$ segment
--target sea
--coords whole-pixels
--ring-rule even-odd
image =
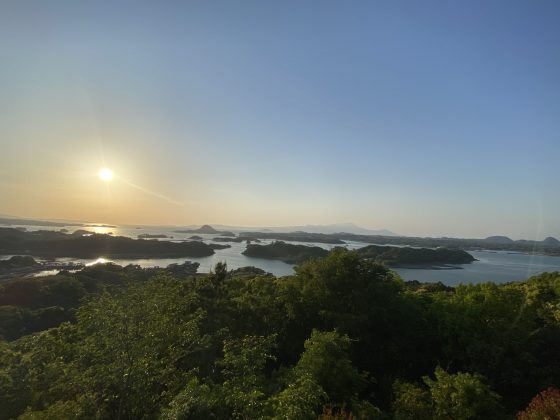
[[[394,269],[404,281],[415,280],[423,282],[439,282],[451,286],[462,284],[487,282],[502,283],[524,280],[531,276],[545,272],[560,271],[560,257],[502,251],[478,250],[468,252],[478,260],[469,264],[458,265],[452,268],[428,269],[418,269],[398,268]],[[294,266],[280,261],[248,257],[242,254],[246,247],[245,243],[232,243],[230,248],[215,251],[214,255],[201,258],[186,258],[112,259],[102,255],[92,259],[58,258],[57,261],[82,263],[86,265],[90,265],[107,262],[113,262],[120,265],[136,264],[142,267],[165,267],[170,264],[190,261],[199,263],[199,272],[210,272],[218,262],[225,262],[229,269],[251,266],[258,267],[279,277],[294,274]],[[178,233],[179,227],[129,226],[107,226],[103,225],[44,227],[25,225],[15,225],[29,231],[40,230],[59,230],[64,228],[70,232],[81,229],[97,233],[136,238],[143,234],[162,234],[169,237],[156,240],[181,241],[187,240],[194,233]],[[290,242],[297,244],[320,247],[330,249],[338,245],[304,242]],[[370,244],[354,241],[346,241],[345,248],[356,249]],[[195,234],[203,238],[203,242],[210,243],[219,234]],[[38,276],[56,274],[56,269],[37,273]],[[272,240],[261,240],[261,244],[268,244]],[[10,256],[0,256],[1,260]]]

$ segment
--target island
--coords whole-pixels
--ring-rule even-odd
[[[289,244],[282,241],[276,241],[267,245],[249,244],[242,254],[249,257],[279,260],[291,264],[299,264],[312,258],[323,257],[327,255],[329,251],[321,247]]]
[[[381,263],[390,267],[431,269],[446,268],[460,268],[456,265],[471,263],[476,260],[473,256],[465,251],[457,249],[439,248],[434,249],[426,248],[419,248],[386,246],[370,245],[356,250],[359,256]]]
[[[0,254],[18,254],[49,257],[97,258],[101,256],[112,258],[163,258],[202,257],[214,255],[214,249],[210,246],[198,241],[194,241],[175,243],[176,242],[135,239],[119,236],[114,236],[93,233],[86,236],[73,234],[69,235],[61,232],[44,231],[24,232],[10,228],[0,228]]]
[[[208,244],[208,246],[215,250],[219,250],[224,249],[231,248],[231,245],[227,244],[223,244],[212,243]]]
[[[138,239],[161,239],[168,238],[172,239],[174,237],[163,234],[141,234],[137,235]]]
[[[243,241],[244,239],[240,237],[225,237],[222,236],[218,237],[214,237],[212,240],[216,242],[232,242],[239,243]]]
[[[442,247],[452,249],[461,249],[467,251],[486,250],[507,251],[555,256],[560,256],[560,241],[553,237],[548,237],[541,241],[535,240],[513,240],[505,236],[491,236],[483,239],[438,237],[421,237],[374,235],[357,234],[344,232],[326,234],[303,232],[277,233],[263,230],[258,232],[243,232],[238,235],[245,240],[264,239],[270,239],[296,242],[309,242],[333,244],[343,244],[348,241],[361,242],[365,244],[403,246],[427,248],[435,248]]]
[[[471,263],[476,260],[473,256],[463,250],[440,248],[434,249],[386,246],[369,245],[354,251],[362,258],[372,260],[390,267],[430,269],[447,268],[461,268],[456,265]],[[292,264],[299,264],[311,258],[322,257],[329,253],[326,249],[314,246],[289,244],[282,241],[276,241],[267,245],[249,244],[242,254],[251,257],[279,260]]]

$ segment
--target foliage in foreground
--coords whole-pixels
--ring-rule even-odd
[[[326,257],[302,264],[293,276],[278,278],[260,273],[236,275],[220,263],[209,276],[188,276],[165,270],[142,270],[137,267],[102,266],[42,279],[25,279],[0,285],[0,327],[9,341],[0,341],[0,418],[45,419],[148,419],[253,418],[286,419],[463,419],[508,418],[539,419],[559,408],[557,390],[542,393],[522,411],[537,393],[560,382],[560,274],[544,274],[521,283],[461,286],[451,289],[434,285],[405,284],[388,268],[362,259],[355,253],[336,249]],[[69,317],[29,330],[12,315],[17,311],[38,311],[57,307]]]

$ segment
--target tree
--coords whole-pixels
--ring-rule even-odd
[[[398,381],[396,381],[393,387],[395,397],[392,406],[395,420],[431,420],[433,417],[433,413],[431,397],[428,389],[419,385]]]
[[[429,389],[434,409],[434,418],[439,419],[453,419],[457,420],[478,419],[498,419],[502,417],[503,413],[500,401],[500,396],[494,392],[485,384],[481,375],[468,373],[449,374],[438,366],[435,371],[435,380],[425,376],[424,381]]]
[[[168,407],[163,410],[160,416],[161,420],[187,420],[210,419],[230,419],[232,414],[230,409],[224,402],[224,395],[221,387],[211,383],[201,383],[198,378],[192,378],[187,383],[185,387],[173,398]]]
[[[442,356],[440,363],[455,370],[462,371],[478,372],[488,378],[492,386],[502,395],[508,396],[508,404],[513,404],[528,397],[527,392],[533,389],[538,380],[533,379],[536,373],[537,353],[539,323],[532,307],[527,303],[524,290],[514,285],[499,286],[492,283],[458,286],[452,295],[438,295],[432,307],[433,317],[442,345]]]
[[[275,336],[264,337],[252,336],[247,336],[240,340],[227,340],[224,344],[224,359],[218,364],[222,366],[222,373],[225,380],[222,385],[225,397],[225,403],[232,408],[234,418],[258,418],[265,409],[266,395],[264,391],[266,379],[263,371],[267,362],[275,358],[272,352],[275,342]]]
[[[428,372],[434,367],[428,363],[433,356],[424,351],[432,349],[432,333],[415,300],[406,296],[404,286],[398,275],[382,265],[363,259],[355,252],[336,247],[327,257],[309,261],[296,268],[296,274],[279,285],[289,318],[286,340],[293,345],[289,350],[294,355],[298,350],[296,344],[302,343],[314,329],[325,331],[335,330],[356,340],[348,351],[355,366],[360,370],[374,373],[379,383],[391,384],[395,373],[416,366],[428,366]],[[379,400],[390,402],[390,389],[381,392],[377,388]],[[419,353],[408,351],[411,341]],[[423,369],[420,374],[427,373]]]
[[[322,332],[314,330],[304,345],[305,349],[294,369],[296,377],[308,375],[322,388],[331,402],[337,404],[350,403],[354,400],[358,399],[359,393],[365,389],[367,382],[367,375],[359,372],[353,365],[347,354],[351,343],[348,335],[341,335],[336,332]]]
[[[96,395],[96,401],[114,418],[146,418],[152,416],[177,393],[198,365],[197,360],[208,344],[207,338],[200,333],[199,327],[205,313],[191,310],[189,303],[190,297],[183,284],[162,275],[143,285],[132,285],[125,291],[114,296],[105,295],[80,308],[78,315],[78,327],[83,339],[79,342],[78,357],[75,363],[80,372],[81,386]]]
[[[451,374],[445,371],[441,367],[437,367],[434,374],[435,378],[423,377],[424,386],[406,383],[397,381],[394,386],[395,398],[393,402],[393,412],[396,419],[429,420],[427,419],[442,420],[500,419],[504,417],[499,395],[495,393],[485,384],[481,375],[466,373]]]
[[[306,420],[313,420],[317,418],[317,414],[323,402],[327,399],[327,395],[321,386],[315,380],[311,374],[304,373],[299,376],[282,391],[271,399],[274,412],[274,420],[282,420],[297,419]]]

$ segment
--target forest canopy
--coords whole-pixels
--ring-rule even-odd
[[[142,269],[137,266],[97,265],[80,271],[41,278],[18,279],[0,283],[0,387],[0,418],[201,419],[260,418],[283,419],[348,418],[349,414],[359,419],[447,419],[514,418],[517,413],[554,410],[560,375],[560,273],[546,273],[521,282],[499,285],[489,283],[452,288],[434,284],[406,283],[388,268],[344,249],[335,249],[326,256],[302,263],[293,275],[280,278],[254,270],[228,271],[225,264],[218,264],[210,275],[198,275],[186,269]]]

